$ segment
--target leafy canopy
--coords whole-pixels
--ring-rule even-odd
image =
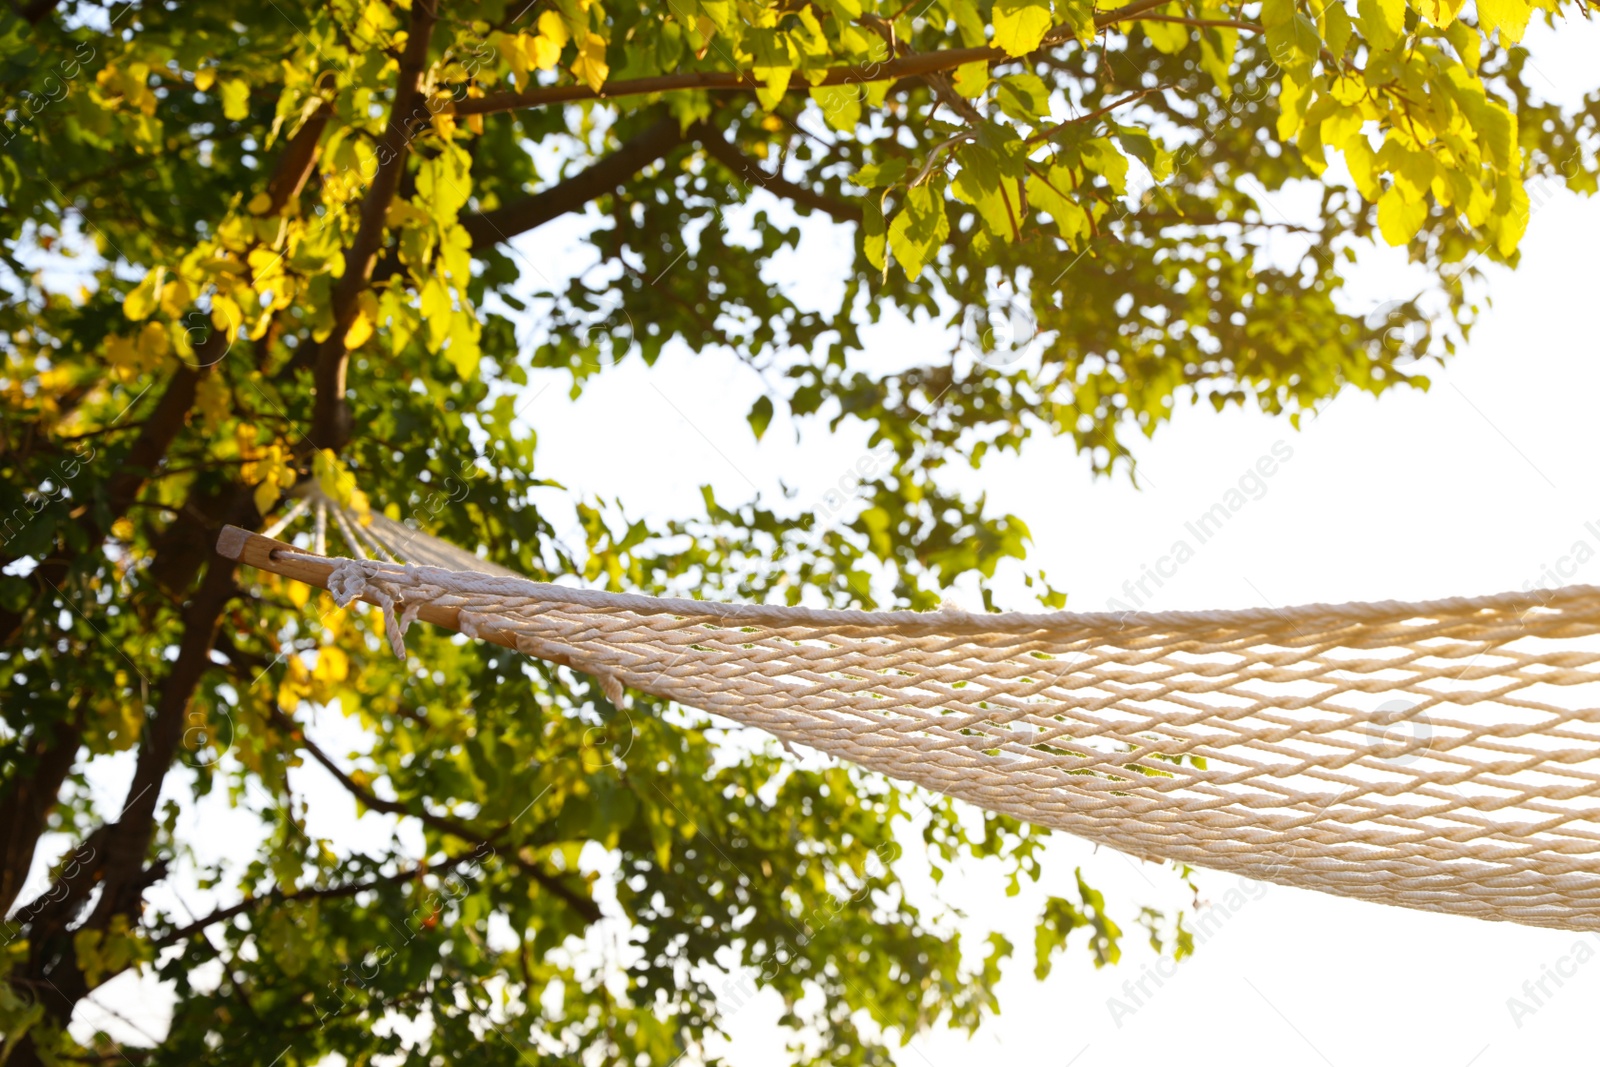
[[[1593,192],[1597,98],[1568,111],[1535,97],[1520,39],[1534,18],[1560,23],[1559,0],[1145,1],[1098,8],[1083,0],[450,0],[14,3],[0,28],[3,130],[0,478],[0,905],[6,912],[0,1018],[12,1066],[118,1054],[111,1038],[64,1028],[91,989],[131,970],[169,982],[177,997],[170,1033],[136,1062],[188,1063],[224,1048],[228,1063],[441,1062],[468,1045],[480,1062],[660,1062],[703,1051],[736,1003],[715,977],[729,967],[782,997],[802,1062],[886,1063],[886,1047],[940,1021],[975,1027],[1014,948],[1001,936],[964,944],[905,894],[901,847],[915,841],[937,876],[963,856],[998,857],[1016,888],[1039,875],[1041,831],[839,768],[812,765],[639,695],[626,710],[569,669],[428,633],[397,663],[364,618],[210,555],[217,528],[280,515],[306,478],[353,505],[379,507],[536,577],[575,575],[611,588],[755,600],[932,607],[942,587],[1025,556],[1026,524],[940,482],[940,471],[1045,433],[1071,436],[1096,472],[1132,467],[1128,446],[1187,402],[1299,414],[1343,390],[1425,386],[1418,359],[1449,354],[1479,313],[1481,267],[1515,263],[1537,181]],[[803,427],[864,426],[871,442],[854,491],[818,506],[754,499],[653,522],[544,480],[516,398],[534,376],[560,376],[576,395],[621,361],[655,361],[669,345],[734,353],[770,383],[749,414],[756,438],[784,411]],[[1098,964],[1116,961],[1124,934],[1082,874],[1039,919],[1034,965],[1040,975],[1078,927]],[[1424,282],[1374,322],[1342,295],[1349,264],[1370,244],[1403,246]],[[834,297],[802,303],[784,272],[804,230],[830,226],[854,240]],[[893,313],[947,322],[962,344],[894,367],[863,349],[863,327]],[[395,825],[388,838],[319,836],[305,796],[316,782]],[[595,268],[560,271],[519,236],[569,214],[579,216]],[[181,811],[246,812],[260,832],[243,863],[220,858]],[[91,803],[89,765],[121,752],[134,770],[122,805]],[[1180,955],[1191,947],[1181,921],[1141,913],[1152,942]],[[581,544],[556,537],[553,514],[578,514]]]

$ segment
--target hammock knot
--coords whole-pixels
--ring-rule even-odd
[[[368,573],[359,560],[346,560],[337,564],[329,575],[327,588],[337,604],[342,608],[368,592]]]
[[[380,607],[384,617],[386,635],[392,651],[399,658],[405,658],[404,632],[421,608],[421,601],[406,605],[401,613],[396,611],[395,598],[382,582],[377,581],[376,565],[366,560],[344,560],[337,564],[329,575],[327,588],[338,606],[342,608],[359,598],[367,598]]]

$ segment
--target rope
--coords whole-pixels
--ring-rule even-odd
[[[1360,899],[1439,912],[1574,930],[1600,930],[1600,709],[1592,701],[1600,671],[1600,587],[1404,603],[1321,604],[1273,610],[1137,613],[868,612],[723,604],[605,592],[537,582],[509,574],[364,560],[338,560],[328,585],[340,605],[366,594],[382,606],[390,647],[403,657],[405,632],[424,604],[458,608],[463,633],[507,639],[527,655],[563,662],[595,676],[615,705],[629,688],[706,711],[884,774],[1151,860],[1170,860]],[[432,560],[476,559],[409,530]],[[320,557],[281,551],[279,557],[324,562]]]

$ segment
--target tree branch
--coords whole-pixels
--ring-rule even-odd
[[[184,940],[209,927],[266,905],[313,899],[336,899],[354,896],[362,892],[420,877],[427,874],[451,870],[475,858],[479,854],[475,851],[448,858],[437,865],[420,864],[366,881],[321,888],[311,888],[287,892],[277,888],[261,896],[248,898],[233,905],[221,908],[151,941],[152,946],[159,949]]]
[[[1258,24],[1237,20],[1196,18],[1168,15],[1147,15],[1141,16],[1143,21],[1172,23],[1201,28],[1231,28],[1254,33],[1265,33],[1264,27]]]
[[[273,721],[302,747],[353,796],[367,807],[379,812],[417,819],[425,825],[470,844],[493,848],[506,829],[487,836],[452,818],[431,813],[424,808],[414,809],[402,802],[385,800],[359,784],[274,706],[270,711]],[[512,861],[536,882],[569,905],[588,922],[598,922],[603,915],[592,899],[575,892],[560,879],[537,864],[527,860],[514,849],[510,851]]]
[[[332,293],[333,330],[319,348],[313,370],[315,391],[310,439],[312,446],[339,451],[350,437],[351,420],[345,398],[348,349],[344,339],[359,309],[358,297],[368,287],[381,249],[388,212],[397,192],[419,119],[423,125],[433,116],[421,94],[422,76],[437,19],[438,0],[413,0],[405,48],[399,63],[394,104],[384,131],[376,146],[377,170],[362,203],[357,234],[346,254],[344,271]]]
[[[621,186],[641,170],[657,162],[685,141],[677,118],[666,116],[625,141],[613,152],[581,171],[523,200],[486,212],[461,216],[462,223],[471,238],[473,249],[481,249],[528,231],[570,212],[580,210],[585,204]]]
[[[862,209],[856,205],[835,201],[778,175],[765,172],[757,162],[732,143],[726,140],[716,129],[700,124],[697,128],[705,152],[750,186],[759,187],[804,206],[818,210],[841,222],[861,222]]]
[[[59,0],[31,0],[31,2],[21,2],[21,0],[12,0],[12,9],[18,16],[31,25],[37,25],[58,6]]]
[[[233,564],[214,557],[201,586],[183,611],[183,632],[177,655],[162,684],[155,715],[145,733],[123,808],[116,821],[99,827],[84,844],[95,846],[41,900],[29,905],[27,969],[15,981],[49,981],[48,1015],[64,1028],[77,1002],[88,993],[88,982],[77,962],[71,924],[98,885],[101,894],[80,928],[106,930],[115,915],[137,916],[146,888],[166,874],[163,861],[146,867],[161,784],[178,748],[190,700],[210,662],[210,648],[224,608],[234,592]],[[11,1064],[27,1067],[41,1062],[30,1034],[25,1034],[16,1046]]]
[[[64,720],[51,724],[41,724],[20,744],[25,750],[18,763],[31,765],[29,773],[16,773],[0,793],[0,808],[8,814],[0,823],[0,918],[8,914],[32,865],[38,840],[44,829],[46,816],[55,804],[62,785],[74,762],[81,740],[81,733],[73,723]]]
[[[693,71],[610,82],[596,91],[582,84],[541,87],[513,93],[496,93],[446,104],[442,110],[459,115],[487,114],[587,100],[609,99],[690,89],[717,91],[749,91],[766,84],[751,71]],[[903,56],[888,61],[826,69],[820,81],[812,82],[802,71],[790,75],[789,90],[806,90],[816,86],[837,86],[925,76],[979,61],[1001,61],[1015,59],[1001,48],[981,47],[944,50]],[[1141,0],[1095,16],[1098,31],[1163,6],[1172,0]],[[1035,55],[1076,36],[1075,28],[1064,25],[1048,31]]]
[[[1093,111],[1059,123],[1038,132],[1029,137],[1025,143],[1031,146],[1050,140],[1074,126],[1089,122],[1104,116],[1117,108],[1136,101],[1145,96],[1171,88],[1173,85],[1160,85],[1141,90],[1111,102]]]
[[[461,217],[475,250],[480,250],[583,208],[588,203],[620,187],[641,170],[665,158],[675,148],[696,138],[707,153],[748,184],[760,187],[799,204],[819,210],[842,222],[860,222],[861,210],[853,205],[834,201],[803,186],[763,171],[756,162],[725,138],[721,131],[707,122],[694,123],[685,134],[675,118],[667,116],[626,140],[614,151],[583,170],[523,200],[486,212]]]

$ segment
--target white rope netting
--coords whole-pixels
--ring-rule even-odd
[[[722,604],[606,593],[534,582],[505,573],[465,573],[455,557],[437,568],[370,559],[339,561],[328,584],[341,604],[366,594],[384,605],[390,641],[400,655],[405,627],[423,604],[459,608],[463,633],[509,638],[520,651],[591,673],[616,703],[627,686],[726,718],[867,768],[1132,854],[1412,908],[1567,929],[1600,930],[1600,688],[1600,587],[1420,603],[1317,605],[1280,610],[1107,614],[874,613]]]

